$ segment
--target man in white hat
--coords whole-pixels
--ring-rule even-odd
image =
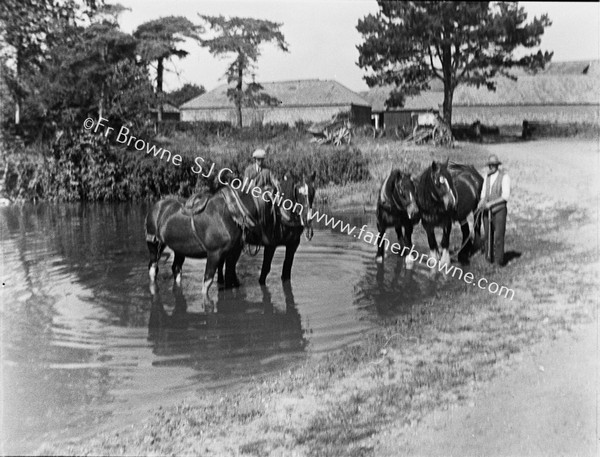
[[[510,178],[504,170],[499,169],[500,161],[496,155],[491,155],[487,163],[489,170],[484,180],[478,209],[483,211],[484,226],[486,231],[486,257],[489,262],[494,262],[500,266],[504,265],[504,244],[507,213],[507,202],[510,196]]]
[[[244,177],[254,181],[251,187],[256,186],[263,188],[267,186],[271,186],[275,189],[279,188],[278,180],[274,177],[270,169],[263,164],[266,157],[266,151],[262,149],[256,149],[252,155],[254,162],[246,167],[244,171]]]

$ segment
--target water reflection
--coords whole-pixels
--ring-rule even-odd
[[[285,296],[285,305],[283,309],[274,303],[271,291],[268,286],[261,286],[261,301],[250,299],[244,287],[232,290],[221,290],[218,295],[217,312],[195,312],[189,310],[188,301],[181,287],[174,286],[170,294],[165,294],[159,290],[153,295],[148,327],[148,338],[152,343],[153,353],[160,357],[152,363],[156,366],[166,366],[185,365],[204,372],[210,371],[214,373],[213,379],[235,376],[235,360],[245,361],[249,364],[257,361],[263,369],[252,368],[251,371],[261,371],[274,361],[282,359],[277,355],[304,351],[307,345],[301,323],[301,318],[296,308],[291,283],[285,283],[283,289]],[[174,306],[167,310],[165,304],[174,299]],[[224,361],[230,362],[227,367],[222,367]],[[248,372],[248,365],[243,372]]]

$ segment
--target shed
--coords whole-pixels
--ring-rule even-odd
[[[518,69],[511,70],[518,80],[499,77],[496,82],[497,86],[496,91],[490,91],[483,87],[477,88],[473,86],[459,85],[455,91],[453,99],[453,124],[470,124],[478,120],[487,125],[506,126],[521,126],[524,120],[552,123],[569,123],[598,124],[600,120],[600,60],[586,61],[552,62],[543,70],[533,75]],[[398,125],[409,126],[410,114],[427,111],[441,111],[444,96],[441,81],[435,79],[431,84],[431,90],[423,92],[417,96],[407,98],[405,106],[398,109],[385,109],[385,103],[393,86],[385,86],[374,88],[362,95],[373,105],[373,116],[380,126],[386,129],[394,128]]]

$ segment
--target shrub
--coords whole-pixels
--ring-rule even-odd
[[[215,174],[225,166],[240,176],[251,161],[251,152],[258,146],[253,142],[231,140],[223,145],[205,147],[202,152],[185,134],[184,139],[189,150],[179,166],[135,150],[128,151],[116,145],[102,135],[93,135],[87,132],[65,133],[48,151],[39,150],[34,153],[11,153],[7,155],[5,190],[9,198],[22,200],[95,201],[118,201],[159,198],[168,194],[189,195],[197,189],[210,185],[206,179],[192,171],[195,157],[200,156],[205,159],[206,171],[215,163]],[[369,179],[368,161],[357,147],[351,146],[337,148],[330,146],[320,146],[305,140],[299,141],[298,133],[287,128],[285,133],[268,142],[270,153],[268,164],[276,175],[282,177],[287,171],[299,176],[307,176],[315,172],[315,184],[320,187],[329,184],[344,184]],[[267,136],[282,127],[272,127],[262,131]],[[178,143],[174,142],[169,146],[173,154],[181,152],[177,150]]]

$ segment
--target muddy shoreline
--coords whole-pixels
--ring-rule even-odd
[[[433,412],[468,403],[480,390],[519,365],[528,353],[596,321],[597,267],[597,198],[582,199],[571,188],[576,184],[583,188],[589,184],[586,161],[598,159],[589,142],[581,142],[588,150],[583,156],[560,157],[577,148],[577,141],[540,141],[530,157],[526,145],[501,145],[498,154],[505,157],[515,185],[509,211],[507,248],[518,255],[507,267],[500,269],[486,264],[480,254],[473,258],[471,268],[499,283],[513,286],[517,294],[512,302],[471,288],[450,278],[434,298],[414,306],[409,314],[384,318],[379,329],[368,333],[361,343],[296,365],[286,372],[257,378],[252,384],[216,392],[205,392],[196,399],[151,411],[136,423],[62,443],[46,443],[37,454],[111,455],[177,454],[226,455],[385,455]],[[557,178],[553,181],[531,179],[537,173]],[[560,171],[571,162],[577,166]],[[556,151],[545,151],[557,144]]]

